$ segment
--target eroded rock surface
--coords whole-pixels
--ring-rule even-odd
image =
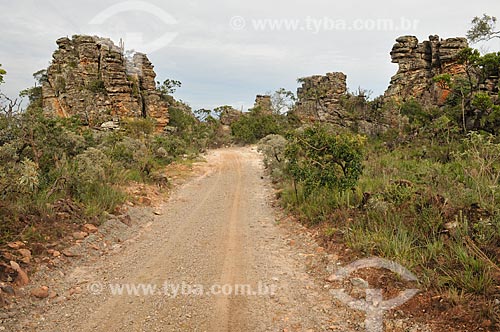
[[[126,57],[122,48],[118,47],[109,39],[92,36],[74,36],[70,38],[64,37],[57,40],[58,50],[54,51],[52,63],[47,70],[47,82],[42,86],[43,104],[44,110],[50,114],[55,114],[62,117],[77,116],[86,124],[93,126],[99,125],[105,122],[125,118],[138,118],[147,116],[156,119],[159,131],[168,124],[168,109],[166,103],[161,100],[156,88],[153,66],[145,54],[137,53],[131,57]]]
[[[436,35],[428,37],[430,39],[420,43],[415,36],[403,36],[396,39],[396,44],[392,47],[391,56],[392,62],[399,65],[398,71],[391,79],[390,85],[383,96],[387,99],[391,98],[397,101],[405,101],[412,98],[416,99],[425,104],[434,105],[442,105],[450,92],[437,85],[433,80],[436,75],[445,74],[455,75],[464,73],[464,66],[458,62],[458,58],[459,52],[468,46],[466,38],[455,38],[441,39]]]
[[[254,109],[258,108],[261,112],[268,113],[268,114],[272,113],[272,105],[271,96],[269,95],[257,95],[255,101],[254,105]]]
[[[344,73],[338,72],[332,72],[325,75],[318,75],[302,78],[298,81],[303,85],[297,89],[297,103],[296,105],[297,113],[301,119],[319,121],[338,123],[342,121],[347,115],[341,103],[341,98],[345,97],[347,93],[346,81],[347,77]]]
[[[347,77],[344,73],[338,72],[332,72],[323,76],[317,75],[299,79],[302,85],[297,91],[297,102],[295,108],[295,114],[300,118],[302,122],[327,122],[342,128],[353,130],[363,134],[374,135],[386,131],[391,125],[391,114],[378,114],[374,115],[370,110],[361,109],[357,106],[359,100],[363,104],[365,96],[358,96],[348,93],[346,82]]]

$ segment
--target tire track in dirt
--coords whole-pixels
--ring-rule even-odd
[[[236,178],[230,213],[228,217],[228,234],[226,238],[225,251],[225,257],[220,282],[223,285],[234,285],[238,283],[242,283],[241,276],[245,275],[244,265],[248,260],[244,254],[242,246],[243,240],[241,234],[241,225],[242,219],[241,204],[242,206],[241,197],[242,173],[240,157],[230,155],[225,164],[232,166],[236,174]],[[240,313],[244,311],[246,303],[243,297],[225,296],[217,297],[216,309],[217,315],[220,319],[212,329],[217,330],[222,332],[227,331],[239,331],[242,327],[238,324],[241,320]]]
[[[108,290],[98,295],[87,292],[61,303],[48,304],[36,313],[27,313],[25,319],[21,318],[12,331],[35,331],[39,332],[68,331],[204,331],[208,332],[313,331],[352,331],[347,322],[354,321],[345,308],[335,305],[323,282],[309,275],[304,257],[310,257],[288,245],[291,235],[275,223],[276,215],[270,205],[272,190],[263,175],[263,169],[259,154],[251,148],[231,148],[208,152],[206,163],[198,176],[177,189],[169,200],[160,209],[160,215],[144,221],[146,231],[121,245],[120,250],[88,262],[82,261],[77,269],[93,271],[87,283],[98,282],[104,284],[150,284],[160,286],[166,283],[172,284],[203,285],[207,291],[211,285],[248,285],[255,293],[257,285],[274,286],[277,292],[218,295],[211,294],[174,296],[165,293],[152,295],[113,295]]]

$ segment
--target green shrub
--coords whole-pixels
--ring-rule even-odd
[[[171,107],[169,110],[169,126],[177,128],[178,132],[188,132],[192,130],[197,121],[193,114],[191,114],[189,110],[182,107]]]
[[[407,101],[401,105],[401,114],[407,116],[409,119],[410,123],[418,126],[422,126],[427,124],[431,120],[429,114],[419,102],[413,99]]]
[[[169,113],[170,117],[169,122],[169,127],[174,129],[171,137],[175,137],[174,141],[177,145],[182,139],[183,143],[175,150],[185,150],[189,154],[195,154],[203,151],[209,147],[214,146],[216,147],[221,145],[225,140],[220,130],[221,127],[220,122],[209,116],[202,121],[195,116],[189,106],[181,102],[175,102],[173,106],[169,108]],[[172,143],[171,147],[166,150],[173,148]]]
[[[307,197],[312,191],[322,187],[343,191],[354,187],[362,173],[363,148],[365,140],[362,136],[357,135],[336,133],[330,128],[324,125],[315,125],[301,130],[290,136],[288,144],[285,151],[285,156],[287,160],[287,171],[296,183],[302,183]]]
[[[75,180],[79,183],[84,185],[94,183],[92,182],[97,182],[101,183],[106,181],[108,177],[109,171],[113,166],[110,160],[102,150],[91,147],[81,154],[77,155],[74,160],[75,166]]]
[[[179,137],[175,136],[171,136],[167,137],[163,136],[157,136],[153,144],[155,152],[159,158],[163,159],[167,161],[171,161],[178,157],[188,153],[189,151],[189,147],[188,142]],[[158,151],[161,149],[165,151],[165,152]]]
[[[497,209],[500,202],[500,144],[494,142],[494,137],[490,135],[482,135],[472,131],[464,141],[464,151],[454,153],[453,155],[462,176],[461,178],[466,188],[472,194],[470,204],[475,203],[486,209],[493,215]]]
[[[252,144],[256,143],[261,139],[272,134],[284,134],[288,127],[285,117],[282,115],[263,113],[258,110],[254,110],[244,114],[236,121],[231,124],[231,132],[237,143]]]
[[[151,118],[136,118],[132,119],[123,120],[121,126],[126,135],[135,138],[143,138],[154,133],[156,126],[156,121]]]
[[[283,175],[284,170],[285,166],[285,149],[288,142],[283,136],[271,134],[265,137],[259,141],[258,146],[258,150],[263,153],[264,159],[264,163],[265,167],[269,169],[273,178],[276,180],[280,179]]]

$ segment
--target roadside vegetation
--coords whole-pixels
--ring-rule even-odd
[[[155,121],[149,118],[122,120],[117,130],[107,130],[82,125],[78,119],[46,116],[41,109],[41,91],[39,87],[44,76],[40,71],[34,75],[37,80],[37,85],[22,92],[21,97],[27,97],[29,104],[26,109],[22,108],[19,100],[13,100],[2,94],[0,103],[0,246],[12,241],[45,242],[54,241],[63,236],[67,225],[82,224],[88,222],[99,224],[119,206],[129,199],[124,189],[128,184],[135,183],[157,184],[162,187],[168,186],[168,179],[164,172],[165,166],[173,162],[182,162],[194,158],[216,141],[219,124],[215,119],[207,118],[201,121],[195,116],[188,105],[174,99],[171,94],[181,83],[174,80],[169,90],[164,86],[158,87],[162,97],[170,100],[170,122],[167,133],[155,133]],[[0,69],[0,82],[4,80],[5,71]]]
[[[271,94],[272,103],[270,109],[264,109],[260,106],[255,107],[242,115],[238,120],[231,124],[231,133],[233,142],[241,144],[254,144],[268,135],[276,134],[283,135],[288,131],[299,125],[299,121],[291,111],[295,101],[295,97],[293,93],[282,88]]]
[[[304,224],[318,230],[325,247],[348,247],[359,257],[375,255],[396,261],[416,273],[423,288],[441,295],[450,306],[467,306],[467,316],[498,323],[500,318],[498,308],[493,299],[498,298],[500,282],[500,142],[493,135],[475,132],[439,139],[425,132],[409,140],[378,138],[366,138],[348,133],[340,133],[326,125],[307,128],[286,137],[274,135],[262,139],[258,147],[264,154],[266,163],[277,189],[277,194],[282,206]]]
[[[466,66],[466,75],[453,77],[446,75],[435,76],[435,81],[444,85],[450,92],[443,107],[421,105],[417,100],[380,104],[379,97],[372,101],[357,98],[355,103],[344,104],[352,114],[387,106],[400,115],[402,125],[397,130],[391,129],[382,134],[368,137],[327,124],[306,125],[294,130],[277,131],[259,141],[259,148],[277,189],[277,194],[282,206],[304,224],[319,231],[320,237],[326,247],[348,247],[358,257],[375,255],[396,261],[416,273],[422,288],[441,296],[447,307],[462,307],[459,320],[500,324],[500,310],[496,300],[500,295],[500,140],[498,136],[500,125],[500,96],[487,93],[483,87],[486,78],[500,72],[500,52],[481,55],[475,49],[464,49],[461,54],[461,60]]]

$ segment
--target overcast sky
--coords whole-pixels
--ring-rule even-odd
[[[252,105],[256,95],[276,90],[281,87],[296,91],[296,78],[340,70],[348,75],[348,88],[355,91],[358,86],[372,90],[374,96],[383,93],[397,68],[397,64],[391,64],[389,53],[396,38],[401,35],[414,35],[423,40],[436,33],[443,38],[465,35],[472,17],[484,13],[500,17],[500,1],[496,0],[431,0],[406,2],[401,0],[342,1],[326,0],[262,0],[242,1],[228,0],[198,1],[180,0],[158,1],[136,1],[88,0],[84,1],[40,0],[2,0],[0,63],[8,73],[2,90],[11,96],[16,96],[20,90],[33,85],[32,73],[47,66],[56,47],[55,40],[62,36],[71,36],[75,34],[94,34],[111,38],[116,42],[123,37],[126,47],[147,53],[155,68],[159,81],[169,78],[180,80],[183,86],[174,96],[189,103],[194,109],[215,107],[226,104],[245,109]],[[487,45],[491,51],[500,51],[500,40]]]

